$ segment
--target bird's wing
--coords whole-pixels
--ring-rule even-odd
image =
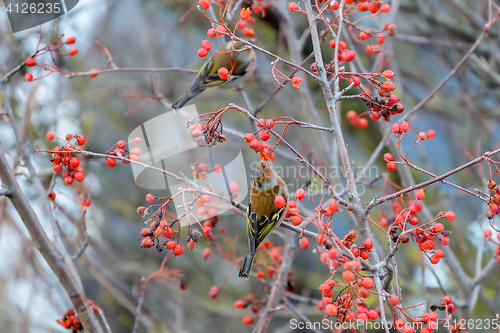
[[[284,215],[286,206],[280,209],[274,206],[275,208],[270,210],[268,214],[259,214],[253,210],[251,199],[251,195],[250,194],[249,202],[247,210],[247,229],[249,241],[249,248],[251,253],[255,253],[255,252],[260,244],[276,227],[278,223]],[[283,193],[283,189],[280,185],[278,194],[280,195]],[[274,197],[272,200],[274,205]]]

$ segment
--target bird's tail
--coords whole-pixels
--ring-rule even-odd
[[[193,98],[203,91],[202,90],[199,90],[195,91],[189,91],[183,95],[176,101],[172,104],[172,108],[175,109],[179,109],[181,108]]]
[[[248,279],[252,268],[256,253],[251,253],[250,250],[247,250],[247,254],[239,272],[239,277],[244,277],[242,278]]]

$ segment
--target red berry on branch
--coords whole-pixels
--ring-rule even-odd
[[[398,134],[400,131],[400,125],[397,123],[395,123],[391,125],[391,130],[394,134]]]
[[[282,208],[286,206],[286,201],[284,197],[280,195],[281,196],[277,196],[274,200],[275,205],[279,208]]]
[[[65,43],[69,45],[70,44],[74,44],[76,40],[74,36],[70,36],[66,39]]]
[[[113,158],[106,158],[106,163],[108,167],[115,167],[116,165],[116,160]]]
[[[55,137],[54,133],[52,131],[48,131],[46,134],[46,139],[50,141],[54,139]]]
[[[347,120],[351,121],[355,120],[358,116],[357,112],[353,110],[351,110],[347,112],[346,116]]]
[[[183,245],[179,244],[178,245],[177,244],[173,250],[174,255],[178,256],[183,254],[184,251],[182,246]]]
[[[73,56],[77,54],[78,52],[78,48],[76,47],[74,47],[69,50],[69,55]]]
[[[383,4],[380,8],[380,12],[382,13],[386,13],[390,11],[391,6],[388,4]]]
[[[391,295],[387,298],[389,304],[393,306],[396,306],[399,302],[399,300],[397,296],[393,294]]]
[[[208,55],[208,53],[207,49],[203,48],[199,48],[201,49],[198,49],[197,54],[200,57],[204,57]]]
[[[263,141],[267,141],[270,137],[270,132],[267,130],[260,132],[260,136],[259,134],[261,140]]]
[[[218,73],[219,77],[223,80],[227,80],[228,78],[229,72],[227,68],[223,67],[221,67],[220,69],[219,67]]]
[[[332,1],[330,5],[330,7],[332,10],[336,10],[338,9],[340,4],[339,5],[339,1]]]
[[[297,10],[298,8],[297,4],[294,2],[290,2],[288,6],[288,9],[293,12]]]
[[[424,189],[420,189],[416,191],[416,198],[419,200],[423,200],[425,197],[425,191]]]
[[[207,51],[211,49],[211,45],[210,41],[206,40],[203,40],[201,44],[202,48],[206,49]]]
[[[385,70],[384,72],[383,70],[382,76],[383,76],[388,79],[392,79],[394,75],[394,72],[391,70]]]
[[[30,73],[26,73],[24,77],[27,82],[28,80],[28,82],[33,80],[33,75]]]
[[[303,237],[301,239],[300,237],[299,243],[300,247],[306,249],[309,245],[309,240],[307,238]]]
[[[208,9],[210,5],[210,4],[209,0],[199,0],[199,6],[204,9]]]
[[[295,194],[295,198],[298,200],[300,200],[304,199],[305,195],[305,191],[302,189],[298,189]]]
[[[252,324],[254,320],[253,319],[250,315],[247,315],[242,318],[242,320],[243,324],[247,325],[251,325]]]
[[[214,38],[217,34],[215,29],[211,28],[207,30],[207,36],[211,38]]]
[[[153,194],[147,194],[145,198],[147,202],[151,203],[152,202],[156,199],[155,198]]]
[[[25,62],[26,66],[30,67],[34,67],[35,66],[35,62],[34,58],[31,58],[31,57],[27,59],[26,60]]]

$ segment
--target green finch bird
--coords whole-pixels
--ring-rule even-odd
[[[259,246],[269,234],[279,226],[285,217],[289,195],[288,189],[286,184],[272,169],[267,161],[260,161],[257,165],[254,171],[253,182],[249,194],[247,213],[247,231],[249,247],[244,261],[239,272],[239,276],[248,279],[250,274],[256,253]],[[278,196],[282,196],[285,200],[279,199],[275,200]]]
[[[219,49],[219,53],[215,53],[207,60],[198,73],[196,78],[189,91],[172,104],[172,108],[177,109],[181,108],[194,97],[209,87],[221,86],[223,88],[228,88],[235,87],[240,84],[252,75],[255,69],[256,63],[256,54],[254,50],[246,46],[242,43],[238,41],[231,41]],[[218,70],[223,67],[230,72],[233,67],[233,70],[229,79],[223,80],[219,75]],[[236,51],[246,49],[245,51],[238,52]]]

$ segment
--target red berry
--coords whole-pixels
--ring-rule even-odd
[[[112,167],[116,166],[116,160],[113,158],[106,158],[106,165],[107,163],[108,167]]]
[[[339,205],[339,203],[335,201],[334,202],[333,200],[328,203],[328,207],[330,211],[334,212],[338,209]]]
[[[59,164],[55,164],[53,168],[54,172],[58,173],[62,171],[63,167]]]
[[[344,271],[342,274],[342,276],[345,280],[349,282],[353,281],[354,277],[354,273],[351,271]]]
[[[449,221],[454,221],[456,217],[456,215],[453,211],[449,211],[445,213],[445,219]]]
[[[286,206],[286,201],[284,197],[280,195],[281,196],[277,196],[274,200],[275,205],[279,208],[282,208]]]
[[[431,139],[434,138],[436,134],[434,130],[433,129],[429,129],[426,134],[427,134],[427,138]]]
[[[298,8],[297,4],[295,2],[291,2],[290,4],[289,2],[288,9],[293,12],[297,10]]]
[[[445,246],[449,244],[450,241],[449,238],[450,237],[444,236],[439,240],[440,244],[441,244]]]
[[[301,217],[296,215],[291,218],[292,225],[297,226],[301,224],[302,222],[302,221]]]
[[[79,135],[75,138],[77,139],[77,144],[80,146],[84,145],[86,141],[86,140],[85,136],[81,135]]]
[[[368,120],[365,118],[360,118],[358,122],[358,126],[361,128],[366,128],[369,124]]]
[[[406,133],[409,129],[409,124],[405,121],[404,121],[400,123],[400,129],[401,133]]]
[[[146,201],[150,203],[154,201],[155,198],[153,194],[147,194],[145,198],[146,198]]]
[[[73,156],[70,160],[70,163],[71,167],[75,168],[79,166],[80,162],[78,158],[74,157]]]
[[[267,130],[260,132],[260,136],[259,134],[261,140],[263,141],[267,141],[270,137],[270,132]]]
[[[174,255],[178,256],[183,254],[184,251],[182,246],[183,245],[179,244],[178,245],[177,244],[173,250]]]
[[[46,139],[50,141],[54,139],[55,137],[54,133],[52,131],[48,131],[46,134]]]
[[[75,180],[79,182],[82,182],[84,179],[84,173],[80,172],[77,172],[74,177]]]
[[[211,253],[211,249],[209,248],[205,248],[203,251],[203,258],[206,259],[209,257],[210,257]]]
[[[490,230],[486,230],[484,231],[484,235],[486,238],[490,238],[492,235],[492,231]]]
[[[142,237],[145,237],[150,235],[151,234],[151,230],[148,228],[144,228],[140,230],[142,231],[140,232]]]
[[[394,134],[398,134],[400,131],[400,125],[397,123],[395,123],[391,125],[391,130]]]
[[[74,44],[76,40],[74,36],[69,36],[66,40],[66,44]]]
[[[148,236],[148,237],[143,238],[142,242],[141,240],[141,244],[144,248],[148,248],[153,246],[154,244],[154,242],[152,238]]]
[[[300,200],[304,199],[305,195],[305,191],[302,189],[298,189],[295,194],[295,198],[298,200]]]
[[[202,48],[207,49],[205,50],[210,50],[211,48],[211,44],[209,40],[203,40],[201,44]]]
[[[198,49],[197,53],[199,57],[203,57],[207,56],[208,52],[208,50],[204,48],[199,48],[201,49]]]
[[[65,177],[65,182],[67,185],[71,185],[73,182],[73,177],[69,176]]]
[[[272,119],[267,119],[265,123],[266,127],[270,129],[274,127],[274,120]]]
[[[348,111],[346,115],[347,120],[352,121],[358,117],[358,115],[356,111],[352,110],[350,111]]]
[[[361,284],[364,288],[369,289],[371,289],[374,285],[374,281],[370,277],[366,277],[361,279]]]
[[[166,246],[168,250],[169,249],[170,250],[175,248],[177,244],[176,243],[176,242],[171,240],[171,241],[166,242]]]
[[[391,70],[385,70],[384,72],[383,70],[382,76],[383,76],[388,79],[392,79],[394,76],[394,72]]]
[[[236,300],[234,303],[234,307],[238,309],[240,309],[244,308],[246,303],[244,302],[246,301],[240,300]]]
[[[207,36],[211,38],[214,38],[217,34],[215,29],[211,28],[207,30]]]
[[[30,67],[34,67],[35,65],[35,61],[34,59],[30,57],[31,58],[26,59],[25,63],[26,65],[26,66]]]
[[[242,318],[242,320],[243,324],[247,325],[251,325],[253,322],[253,318],[249,315],[247,315]]]
[[[199,0],[199,6],[204,9],[208,9],[210,5],[210,4],[209,0]]]
[[[33,75],[30,73],[26,73],[24,77],[26,81],[32,81],[33,79]]]
[[[420,189],[416,191],[416,198],[419,200],[423,200],[425,197],[425,191],[424,189]]]
[[[449,296],[444,296],[443,298],[443,302],[446,304],[448,304],[452,303],[452,298]]]
[[[74,56],[72,55],[76,55],[78,52],[78,48],[74,47],[69,50],[69,55]]]
[[[246,133],[244,136],[244,140],[247,142],[251,142],[254,138],[254,135],[251,133]]]
[[[212,234],[211,227],[207,226],[206,225],[203,229],[203,232],[205,236],[207,239],[211,239],[212,238]]]
[[[336,10],[338,9],[340,4],[339,3],[338,1],[332,1],[330,5],[330,7],[332,10]]]
[[[385,153],[383,157],[384,159],[384,161],[393,161],[393,155],[390,153]]]
[[[382,13],[386,13],[390,11],[390,7],[392,7],[388,4],[383,4],[380,8],[380,12]]]
[[[229,72],[227,68],[223,67],[221,67],[220,69],[219,67],[218,73],[219,77],[223,80],[227,80],[228,78],[228,76]]]
[[[325,309],[325,313],[326,312],[328,316],[336,316],[338,312],[338,306],[333,304],[328,304]]]
[[[396,306],[399,302],[399,300],[397,296],[393,294],[391,295],[387,298],[387,299],[390,305],[391,304],[392,306]]]
[[[389,92],[393,91],[395,89],[395,85],[394,83],[390,81],[387,81],[383,83],[382,88],[384,91]]]
[[[299,243],[300,247],[306,249],[309,245],[309,240],[307,238],[303,237],[301,239],[300,237]]]

